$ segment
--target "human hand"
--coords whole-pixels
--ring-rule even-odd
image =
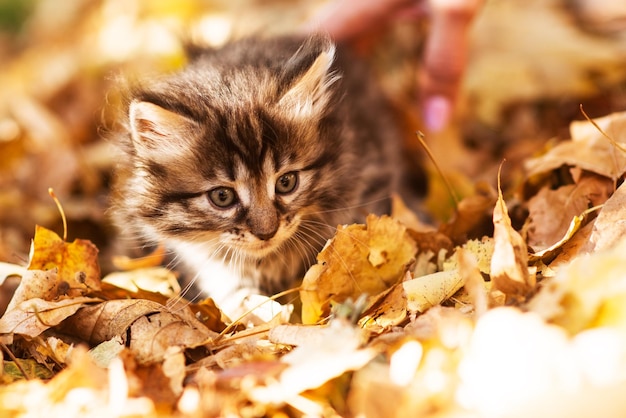
[[[336,40],[348,41],[401,17],[419,18],[429,15],[431,22],[431,29],[425,50],[423,70],[418,76],[418,82],[420,86],[420,101],[427,130],[438,131],[446,126],[451,116],[467,61],[468,49],[468,34],[473,18],[484,0],[338,0],[328,4],[312,21],[309,29],[325,31]]]

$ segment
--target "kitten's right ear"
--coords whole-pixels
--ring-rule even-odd
[[[335,46],[328,37],[316,36],[307,40],[285,66],[284,80],[292,84],[278,102],[279,106],[296,117],[303,117],[322,116],[330,100],[331,94],[330,87],[341,77],[331,69],[335,55]]]
[[[189,138],[198,128],[196,122],[182,115],[165,109],[155,104],[144,101],[133,101],[130,105],[129,112],[130,132],[133,145],[138,155],[145,157],[152,157],[177,155],[189,142]]]

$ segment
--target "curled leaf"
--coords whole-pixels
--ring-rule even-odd
[[[492,291],[500,291],[506,295],[507,301],[523,301],[535,286],[535,276],[528,271],[528,255],[526,243],[522,237],[512,226],[508,211],[500,190],[493,214],[494,232],[494,249],[491,261],[491,279],[493,283]]]

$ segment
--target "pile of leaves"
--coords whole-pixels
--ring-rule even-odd
[[[42,226],[36,228],[27,269],[3,262],[0,277],[19,276],[21,280],[0,323],[4,370],[0,401],[6,415],[25,416],[43,411],[58,416],[401,416],[624,416],[626,404],[622,394],[626,387],[626,287],[624,188],[620,181],[626,171],[625,147],[604,132],[623,131],[626,113],[591,122],[572,124],[573,139],[528,162],[528,220],[521,233],[514,229],[501,191],[487,190],[461,200],[454,219],[437,230],[426,228],[396,199],[393,216],[369,216],[365,225],[340,226],[305,276],[299,291],[299,308],[293,316],[294,306],[257,295],[249,301],[251,308],[245,317],[229,320],[209,299],[195,304],[181,298],[174,281],[164,287],[170,273],[155,265],[161,256],[121,263],[132,270],[100,277],[96,246],[82,239],[69,243]],[[489,215],[493,223],[493,236],[467,240],[467,233]],[[541,230],[540,225],[563,225],[550,231]]]
[[[255,416],[626,417],[626,290],[625,229],[626,115],[618,113],[591,121],[573,122],[564,142],[548,141],[562,120],[583,119],[578,104],[597,117],[623,105],[623,35],[597,24],[592,34],[577,30],[561,4],[578,2],[510,0],[488,2],[477,23],[472,62],[466,80],[468,135],[480,138],[471,149],[458,142],[459,131],[428,138],[437,162],[462,198],[455,203],[430,163],[426,206],[440,226],[428,227],[397,198],[391,216],[369,216],[363,225],[340,225],[298,287],[275,299],[251,294],[240,317],[228,317],[210,300],[186,300],[173,272],[162,267],[162,249],[143,259],[111,259],[117,253],[105,213],[116,154],[96,129],[115,123],[115,114],[102,113],[103,101],[114,108],[119,99],[116,73],[129,79],[179,68],[184,60],[178,35],[184,30],[217,46],[228,33],[291,30],[320,2],[249,1],[227,2],[171,1],[67,0],[62,9],[57,0],[0,0],[0,26],[9,22],[15,35],[0,37],[0,147],[0,261],[0,296],[1,416],[161,417]],[[412,138],[417,123],[414,119],[415,44],[420,32],[401,24],[392,35],[378,33],[379,50],[366,42],[359,46],[374,57]],[[70,226],[65,226],[47,191],[52,186],[59,195]]]

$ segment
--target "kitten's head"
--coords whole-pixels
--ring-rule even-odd
[[[324,221],[324,214],[341,207],[351,188],[342,158],[350,158],[348,153],[341,153],[340,122],[333,117],[332,108],[339,98],[337,76],[333,68],[334,45],[326,39],[316,37],[297,44],[289,39],[267,43],[250,40],[200,56],[186,70],[135,92],[129,104],[129,138],[128,147],[132,162],[129,175],[122,188],[123,201],[120,208],[144,237],[154,241],[169,240],[207,244],[207,251],[236,254],[258,259],[284,249],[290,240],[302,237],[321,245],[328,236],[304,227],[303,222]]]

